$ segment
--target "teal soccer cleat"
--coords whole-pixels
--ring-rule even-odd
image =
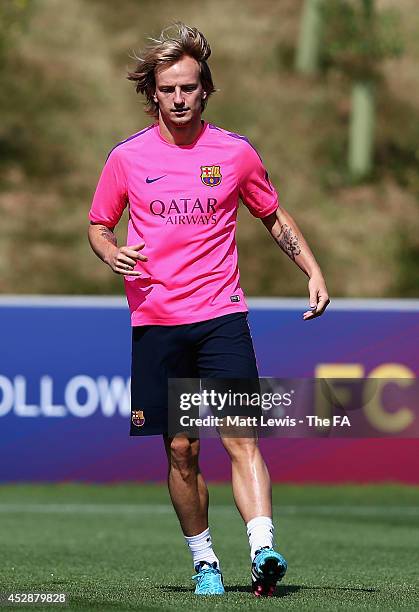
[[[196,587],[194,593],[197,595],[220,595],[225,593],[222,575],[215,562],[212,564],[201,562],[196,568],[197,574],[191,578],[196,582]]]
[[[273,596],[277,582],[283,578],[287,570],[287,563],[284,557],[272,548],[265,547],[256,551],[252,564],[251,575],[252,573],[252,588],[254,595],[258,597],[263,596]]]

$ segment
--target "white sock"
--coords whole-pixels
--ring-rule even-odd
[[[273,547],[274,527],[271,517],[259,516],[249,521],[246,526],[249,539],[249,543],[251,550],[250,552],[251,560],[253,560],[256,551],[261,548],[266,546],[269,547]]]
[[[215,560],[218,570],[220,567],[220,563],[213,550],[212,545],[212,541],[209,528],[199,534],[194,536],[185,536],[186,542],[192,554],[192,558],[194,569],[202,560],[212,564]]]

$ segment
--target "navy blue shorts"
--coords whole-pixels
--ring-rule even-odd
[[[132,327],[131,411],[130,436],[166,434],[168,429],[168,378],[179,378],[258,379],[258,373],[253,345],[247,320],[247,313],[240,312],[226,315],[202,322],[170,326],[150,325]]]

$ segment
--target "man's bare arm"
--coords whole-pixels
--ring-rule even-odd
[[[134,270],[138,260],[146,262],[148,258],[139,252],[146,245],[142,243],[135,245],[118,247],[116,237],[113,230],[101,224],[91,223],[89,227],[88,234],[90,245],[97,256],[103,261],[110,266],[113,271],[118,274],[122,274],[125,276],[140,276],[141,272]]]
[[[291,215],[280,206],[274,213],[262,219],[265,226],[275,241],[280,247],[309,278],[310,310],[304,313],[303,318],[308,319],[314,318],[322,314],[327,306],[330,302],[325,282],[320,267],[317,262],[304,237]]]

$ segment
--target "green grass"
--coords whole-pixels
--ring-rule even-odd
[[[230,487],[216,484],[211,487],[211,525],[216,551],[222,562],[227,592],[225,597],[198,598],[192,594],[191,562],[173,511],[170,506],[165,486],[135,484],[110,486],[65,484],[61,485],[5,485],[0,487],[1,556],[0,573],[0,591],[37,592],[67,592],[70,600],[70,610],[245,610],[417,610],[419,598],[418,558],[419,488],[396,486],[350,486],[334,487],[277,485],[274,489],[274,502],[278,547],[289,561],[289,570],[275,597],[264,601],[255,599],[249,591],[249,556],[245,529],[232,501]]]

